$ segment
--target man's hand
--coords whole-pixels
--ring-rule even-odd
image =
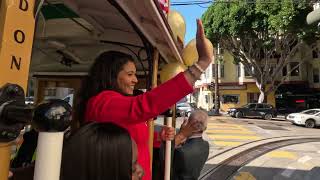
[[[188,120],[185,119],[183,123],[180,128],[179,134],[181,134],[185,137],[187,138],[191,136],[193,133],[199,131],[199,122],[194,121],[190,123],[189,124]]]

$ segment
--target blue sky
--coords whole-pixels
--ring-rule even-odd
[[[183,6],[173,6],[169,7],[173,10],[176,10],[182,14],[185,19],[186,23],[186,27],[185,44],[187,44],[191,39],[195,38],[196,32],[196,20],[197,18],[201,18],[202,14],[206,11],[206,8],[201,7],[197,5],[187,5]],[[178,2],[180,1],[176,1],[174,2]],[[207,5],[206,5],[204,6],[209,6]]]

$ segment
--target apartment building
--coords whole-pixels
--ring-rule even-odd
[[[320,92],[320,52],[318,47],[312,51],[310,47],[304,45],[299,52],[297,52],[287,65],[283,68],[278,77],[279,81],[286,76],[284,83],[279,87],[277,91],[269,94],[265,99],[266,102],[275,106],[280,107],[297,106],[301,109],[317,106],[316,101],[320,102],[316,92]],[[225,51],[223,53],[223,60],[219,62],[218,76],[220,103],[220,111],[227,111],[228,108],[239,107],[251,102],[257,102],[260,93],[253,78],[246,72],[242,64],[236,64],[231,54]],[[214,65],[212,64],[203,75],[201,80],[196,82],[196,88],[197,90],[194,96],[197,101],[197,106],[209,110],[214,107],[214,79],[215,75],[214,70]],[[271,67],[275,67],[277,62],[276,58],[271,61]],[[302,62],[298,67],[294,69],[300,62]]]

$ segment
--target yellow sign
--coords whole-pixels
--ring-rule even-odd
[[[26,92],[30,64],[35,25],[34,10],[34,4],[35,0],[2,0],[0,8],[0,75],[0,86],[9,83],[19,84]]]

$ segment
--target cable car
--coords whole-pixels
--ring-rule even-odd
[[[102,52],[110,50],[122,51],[133,56],[137,66],[137,73],[139,80],[138,89],[149,89],[158,85],[158,70],[159,65],[171,62],[182,62],[181,49],[173,35],[161,6],[158,1],[152,0],[139,1],[135,0],[126,1],[122,0],[94,0],[90,1],[84,0],[48,0],[44,1],[26,0],[17,0],[7,1],[0,1],[0,37],[1,41],[0,50],[0,84],[3,88],[7,83],[19,85],[26,95],[34,97],[33,104],[37,106],[41,101],[54,97],[62,98],[78,92],[82,80],[87,74],[88,69],[96,57]],[[1,139],[0,144],[0,180],[7,180],[11,151],[10,149],[14,139]],[[153,124],[149,122],[150,136],[150,148],[152,148],[153,130]],[[11,100],[0,101],[1,106]],[[77,123],[72,123],[71,128],[77,128]],[[72,98],[75,104],[78,99]],[[0,119],[0,127],[2,119]]]

